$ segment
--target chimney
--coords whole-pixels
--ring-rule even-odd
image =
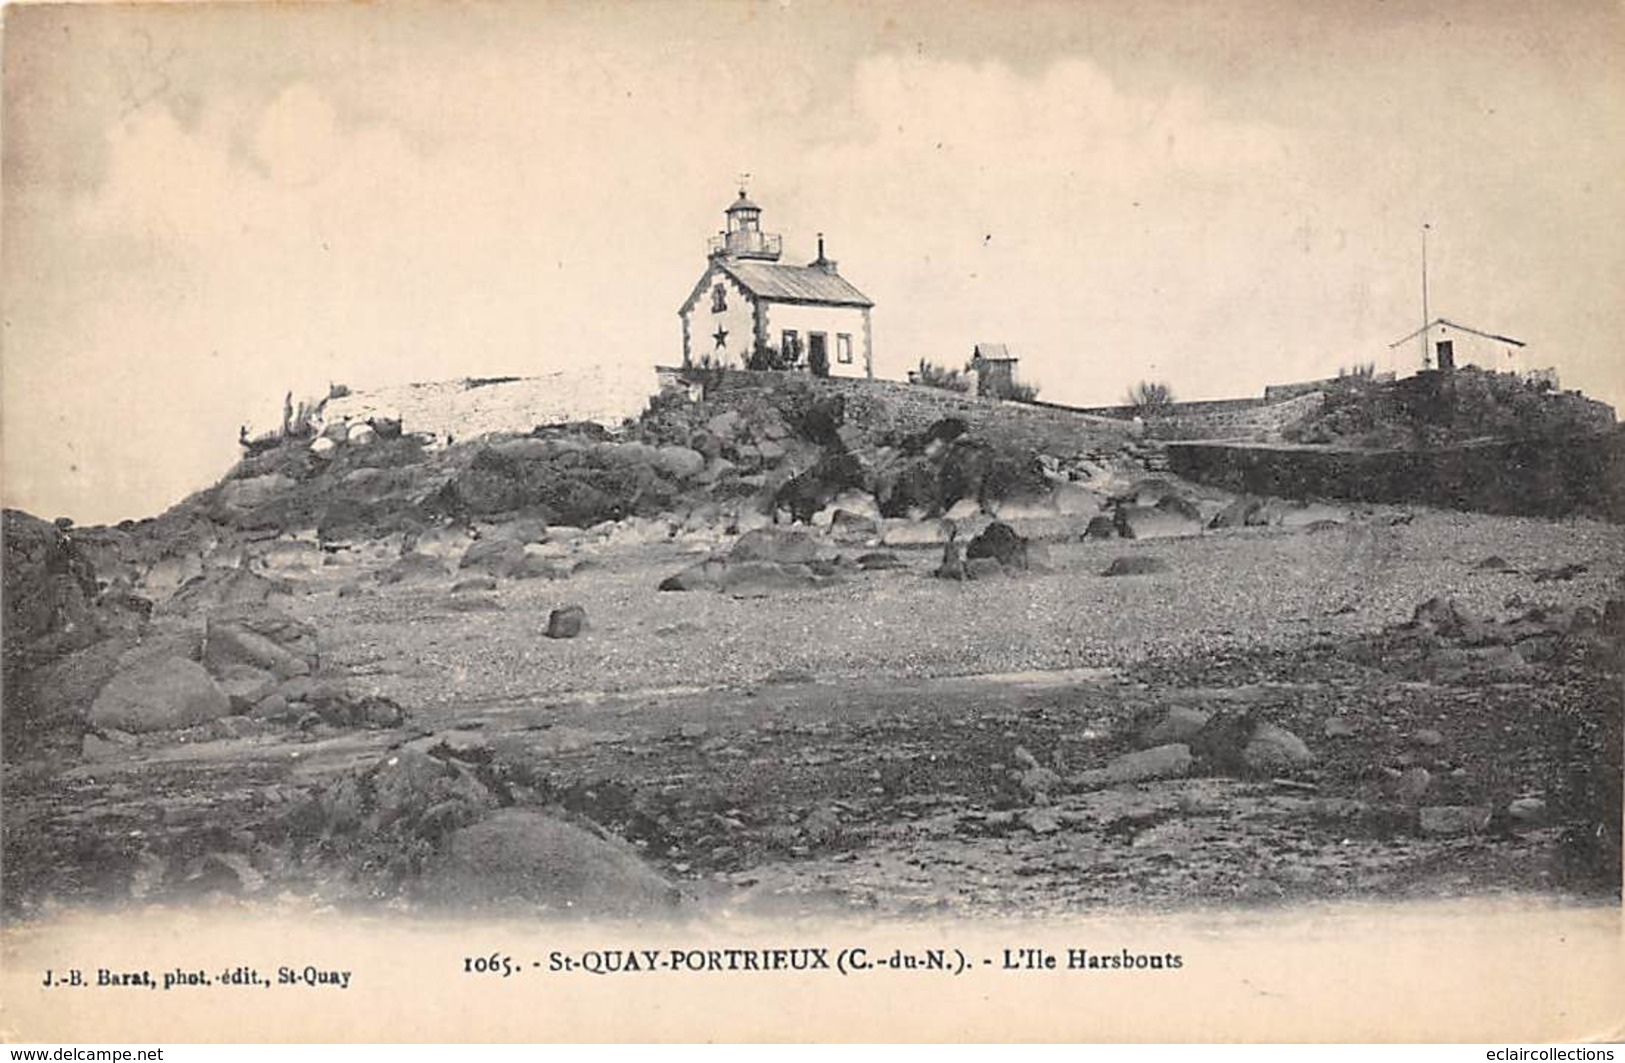
[[[837,263],[827,258],[825,253],[824,235],[821,231],[818,235],[818,257],[810,264],[810,268],[816,268],[833,275],[837,273]]]

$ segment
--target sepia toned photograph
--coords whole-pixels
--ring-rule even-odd
[[[4,555],[0,810],[0,1034],[10,1041],[1093,1040],[1595,1041],[1625,1037],[1621,896],[1621,726],[1625,713],[1625,68],[1619,3],[879,3],[676,0],[666,3],[19,3],[4,8],[0,111],[0,374]]]

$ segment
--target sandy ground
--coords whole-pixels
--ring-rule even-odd
[[[1381,772],[1426,767],[1433,782],[1423,804],[1497,804],[1522,796],[1552,797],[1564,756],[1562,718],[1620,711],[1618,677],[1553,667],[1519,681],[1458,685],[1422,683],[1348,660],[1338,647],[1409,617],[1419,601],[1447,594],[1478,615],[1509,616],[1532,604],[1600,606],[1619,589],[1625,529],[1589,522],[1551,522],[1425,511],[1398,525],[1385,510],[1320,531],[1240,530],[1185,540],[1054,544],[1051,571],[966,584],[931,579],[936,550],[902,551],[905,570],[854,574],[837,585],[741,601],[710,591],[659,593],[656,584],[697,556],[676,543],[579,550],[571,579],[503,582],[493,591],[451,593],[451,579],[340,596],[337,589],[385,563],[342,554],[283,569],[298,591],[283,606],[320,630],[324,663],[408,708],[405,731],[262,728],[229,738],[210,731],[140,744],[96,763],[8,765],[7,904],[16,913],[59,904],[168,896],[178,864],[224,849],[247,849],[255,867],[232,890],[343,905],[371,902],[332,871],[265,851],[262,830],[303,793],[373,761],[411,736],[442,732],[525,766],[537,794],[628,839],[701,908],[766,915],[840,909],[890,914],[1048,915],[1108,908],[1175,908],[1299,899],[1596,893],[1562,858],[1561,825],[1453,837],[1426,836],[1390,813]],[[1063,776],[1098,767],[1133,747],[1135,733],[1177,704],[1207,710],[1243,707],[1302,736],[1317,762],[1289,779],[1181,778],[1094,790],[1063,787],[1037,805],[1010,780],[1023,751]],[[550,608],[582,604],[590,627],[576,640],[543,638]],[[1169,567],[1151,576],[1101,577],[1113,557],[1153,553]],[[1570,563],[1587,569],[1572,580],[1536,582],[1532,571]],[[1502,556],[1517,573],[1475,568],[1488,555]],[[1352,737],[1326,734],[1333,716],[1356,724]],[[1418,747],[1420,730],[1438,731],[1442,741]]]

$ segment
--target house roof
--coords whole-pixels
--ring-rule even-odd
[[[973,358],[979,358],[985,361],[1014,361],[1019,360],[1009,354],[1007,345],[1002,343],[984,343],[977,343],[973,350]]]
[[[1525,342],[1506,336],[1492,334],[1468,327],[1440,317],[1417,329],[1389,345],[1391,349],[1414,339],[1423,332],[1438,325],[1443,325],[1484,338],[1499,342],[1507,343],[1520,347],[1526,346]]]
[[[816,268],[753,260],[725,259],[718,259],[718,265],[755,298],[772,302],[869,307],[874,305],[870,299],[839,275]]]

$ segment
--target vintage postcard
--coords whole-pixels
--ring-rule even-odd
[[[12,4],[4,9],[0,159],[5,543],[0,1032],[10,1042],[356,1041],[1609,1041],[1625,1035],[1625,940],[1620,927],[1621,739],[1625,634],[1625,256],[1625,11],[1616,3],[669,2]]]

